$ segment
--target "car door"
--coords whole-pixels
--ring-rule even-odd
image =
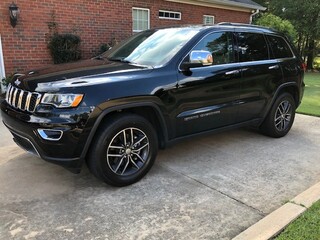
[[[234,46],[234,38],[232,32],[223,31],[221,32],[214,32],[207,35],[194,46],[189,53],[196,50],[212,52],[213,60],[213,64],[209,66],[204,66],[192,68],[187,72],[181,70],[178,74],[178,88],[175,94],[177,107],[176,123],[177,135],[181,136],[230,125],[236,122],[237,112],[237,101],[239,100],[240,80],[240,65],[235,61]],[[183,60],[184,61],[189,61],[189,55]]]
[[[301,83],[303,74],[304,73],[302,63],[298,56],[295,56],[295,55],[289,44],[286,39],[280,36],[272,35],[266,35],[271,51],[271,58],[273,59],[277,59],[281,67],[281,69],[283,73],[284,81],[287,82]]]
[[[278,60],[274,59],[270,59],[270,53],[264,34],[260,32],[236,32],[237,40],[237,51],[241,68],[241,88],[239,104],[239,111],[238,120],[242,122],[261,118],[276,89],[281,83],[283,79],[280,65]]]

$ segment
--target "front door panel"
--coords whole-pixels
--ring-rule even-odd
[[[179,87],[176,93],[176,99],[178,108],[177,115],[177,132],[178,136],[200,132],[205,130],[212,129],[232,124],[236,122],[237,110],[237,100],[239,99],[240,81],[239,65],[236,63],[229,64],[193,69],[191,76],[187,76],[182,73],[179,74]]]

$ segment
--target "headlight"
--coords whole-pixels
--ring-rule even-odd
[[[58,108],[76,107],[80,104],[81,100],[82,102],[83,94],[57,94],[46,93],[43,97],[41,103],[53,105]]]

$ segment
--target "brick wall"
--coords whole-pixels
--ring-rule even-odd
[[[12,2],[12,0],[1,0],[0,5],[0,31],[2,39],[4,60],[7,74],[17,71],[23,71],[27,69],[39,67],[43,65],[52,63],[47,47],[47,40],[49,33],[48,23],[53,21],[52,15],[54,14],[59,33],[74,33],[79,35],[82,40],[81,46],[83,58],[88,58],[93,56],[98,52],[99,46],[103,43],[110,42],[112,38],[119,41],[132,34],[132,7],[150,8],[150,27],[167,26],[186,24],[202,24],[203,15],[215,15],[215,22],[220,22],[224,21],[248,23],[249,19],[250,13],[190,5],[185,4],[168,2],[161,0],[72,0],[65,1],[59,0],[52,1],[46,0],[16,0],[15,2],[20,10],[18,22],[16,27],[12,28],[10,24],[8,7]],[[159,9],[164,10],[178,11],[182,13],[182,17],[181,21],[159,19],[158,14]]]

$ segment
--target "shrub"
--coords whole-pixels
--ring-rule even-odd
[[[72,34],[59,34],[55,33],[50,39],[48,45],[49,50],[55,64],[64,63],[75,61],[80,59],[81,57],[80,44],[81,40],[79,36]]]
[[[11,81],[13,77],[13,74],[10,74],[12,75],[8,75],[7,77],[1,79],[0,84],[0,92],[1,94],[2,90],[4,90],[5,91],[7,86],[8,86]],[[4,86],[6,87],[3,89],[1,88]]]
[[[99,55],[110,49],[110,45],[108,43],[104,43],[100,45],[99,50],[99,54],[98,52]]]
[[[294,27],[290,21],[286,20],[283,19],[279,17],[269,13],[265,14],[264,14],[259,18],[255,21],[255,24],[273,28],[274,29],[285,34],[293,40],[295,40],[297,33]]]
[[[7,87],[11,81],[13,77],[13,74],[11,74],[1,80],[1,83],[5,86]]]

